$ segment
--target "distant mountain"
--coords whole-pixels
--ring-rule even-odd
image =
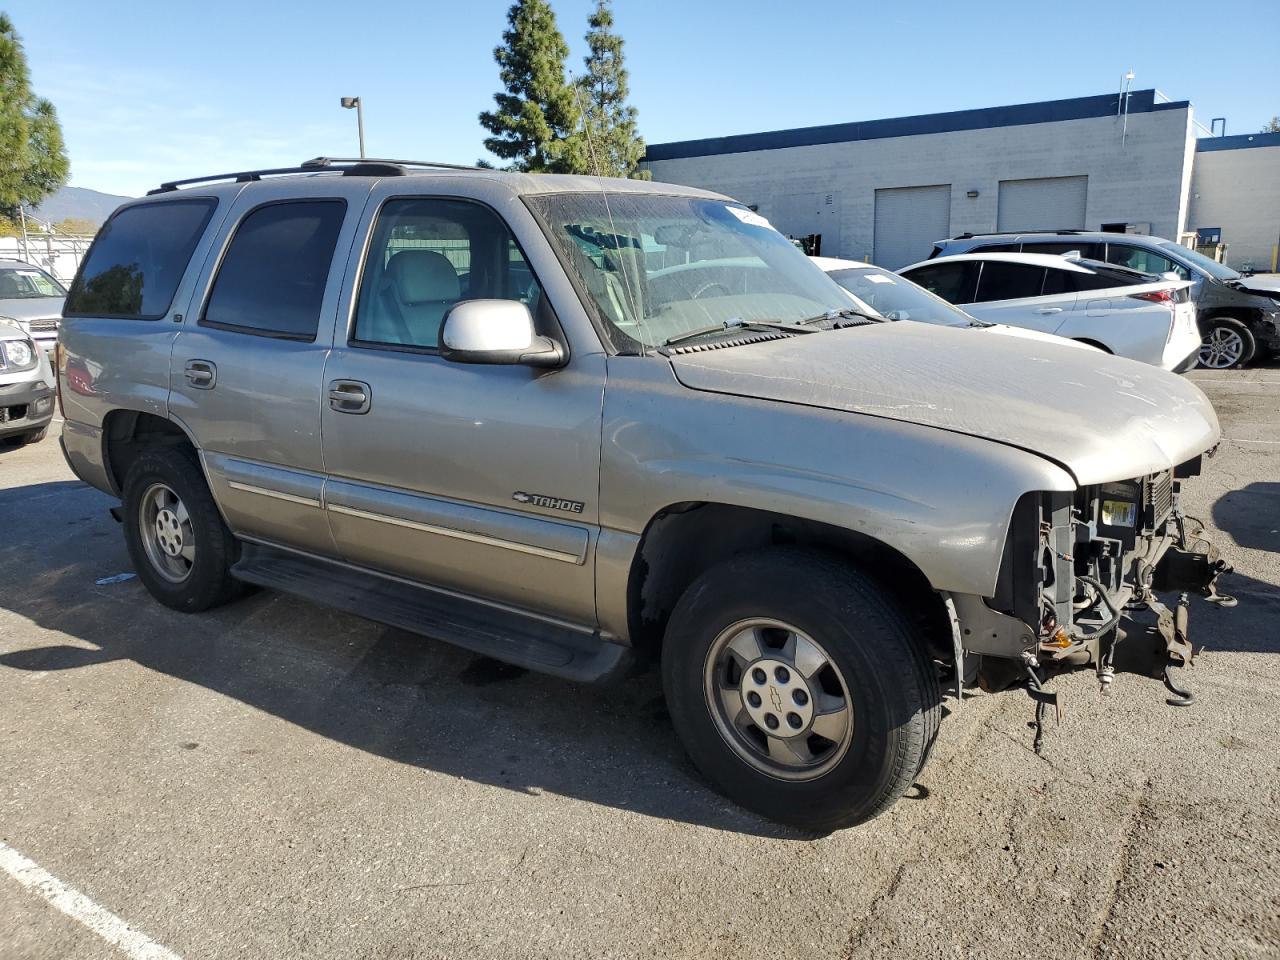
[[[67,186],[60,189],[47,198],[34,212],[39,218],[56,223],[70,218],[87,220],[99,225],[122,203],[131,198],[108,194],[84,188]]]

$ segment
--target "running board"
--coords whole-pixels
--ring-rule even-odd
[[[633,661],[631,648],[602,639],[598,633],[583,632],[500,608],[370,573],[339,563],[317,559],[258,544],[242,543],[241,559],[231,568],[231,575],[245,582],[291,594],[427,637],[442,640],[475,653],[543,673],[575,681],[600,682],[622,675]]]

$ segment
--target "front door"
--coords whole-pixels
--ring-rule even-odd
[[[566,367],[551,371],[516,366],[456,364],[436,352],[442,320],[451,305],[466,299],[512,299],[527,303],[545,334],[559,333],[552,307],[504,220],[488,206],[457,199],[391,197],[369,214],[371,234],[346,330],[341,323],[325,372],[326,398],[322,410],[326,508],[337,547],[350,562],[530,611],[554,612],[580,624],[595,623],[593,555],[598,528],[597,505],[601,416],[605,371],[602,353],[573,356]]]
[[[332,178],[332,190],[320,194],[311,181],[281,182],[241,193],[208,257],[198,291],[172,350],[170,410],[196,437],[213,491],[231,529],[238,534],[321,553],[334,552],[322,504],[321,387],[346,256],[369,186],[350,179]]]

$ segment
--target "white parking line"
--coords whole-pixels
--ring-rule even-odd
[[[56,908],[83,925],[111,944],[117,947],[134,960],[181,960],[178,956],[128,925],[125,921],[98,905],[82,894],[70,887],[6,844],[0,841],[0,867],[25,887],[41,896]]]

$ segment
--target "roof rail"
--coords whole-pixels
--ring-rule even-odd
[[[1043,228],[1013,231],[966,232],[949,239],[969,239],[981,237],[1016,236],[1031,234],[1047,234],[1067,236],[1095,232],[1081,229],[1062,229]]]
[[[218,181],[248,182],[257,181],[267,176],[332,172],[353,176],[403,176],[407,167],[471,170],[480,168],[461,165],[426,161],[410,161],[367,158],[339,158],[317,157],[305,161],[294,167],[271,168],[210,175],[165,182],[155,189],[148,191],[147,196],[175,191],[182,187]]]

